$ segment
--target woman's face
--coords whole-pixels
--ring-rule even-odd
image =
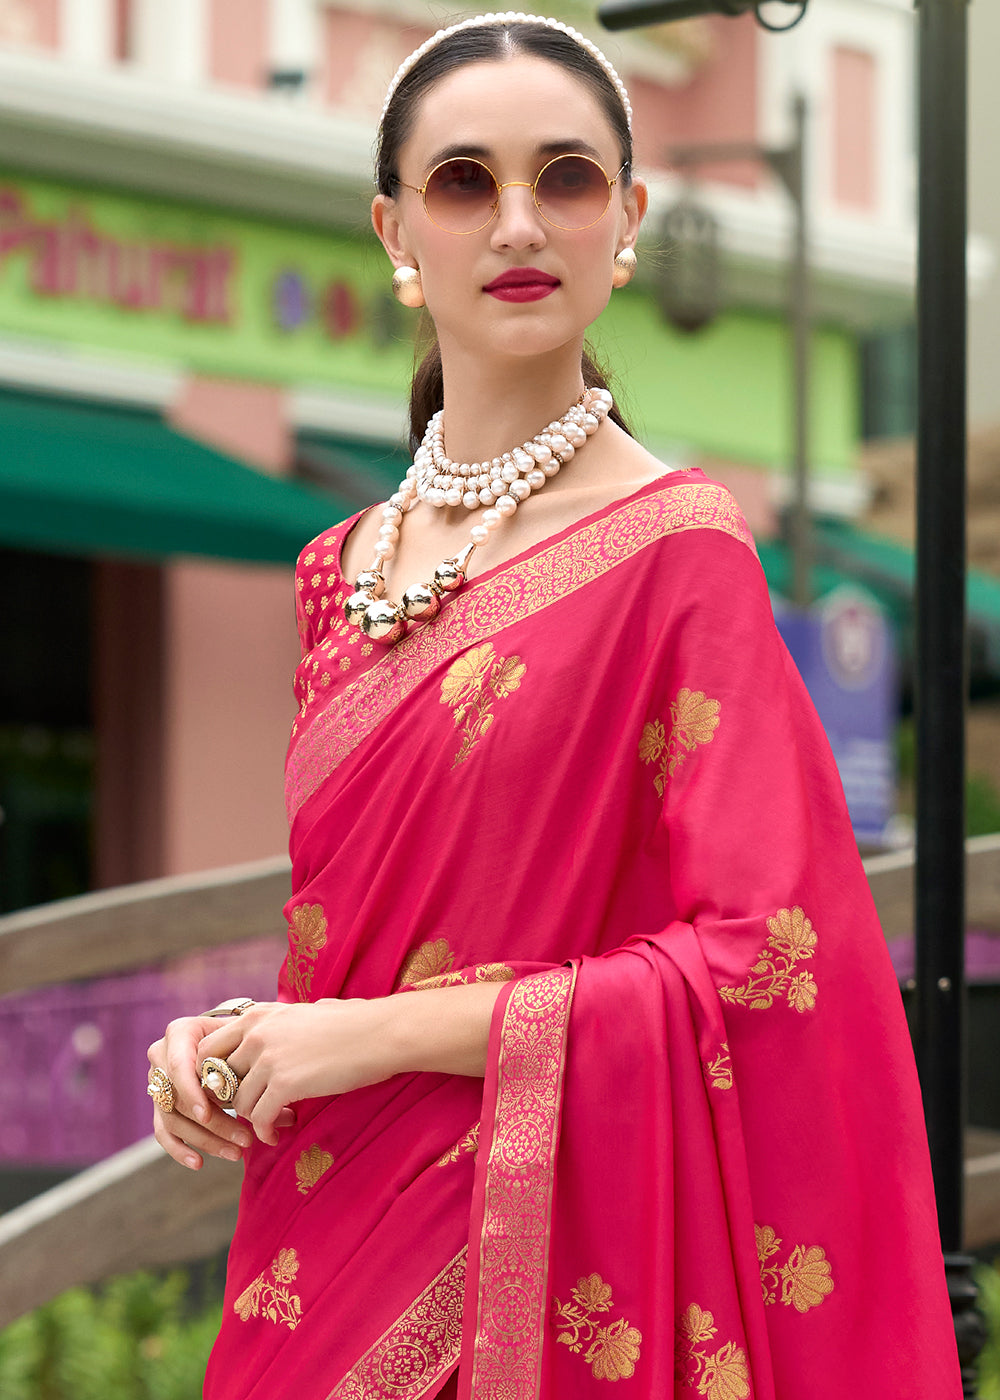
[[[525,181],[501,192],[498,214],[476,233],[457,235],[440,229],[428,218],[416,189],[400,188],[395,199],[377,195],[373,205],[373,225],[395,265],[419,267],[424,295],[444,353],[455,347],[478,355],[533,356],[578,341],[609,300],[615,253],[634,242],[647,199],[642,182],[616,183],[605,215],[588,229],[566,232],[547,223],[534,204],[530,184],[550,158],[568,152],[592,156],[612,179],[622,163],[619,145],[598,100],[578,78],[545,59],[520,55],[508,60],[467,64],[441,80],[422,98],[411,133],[400,153],[396,172],[405,185],[421,187],[437,163],[463,154],[476,157],[489,167],[498,182]],[[537,282],[551,291],[528,301],[497,294],[496,279],[511,271],[531,269],[542,275]]]

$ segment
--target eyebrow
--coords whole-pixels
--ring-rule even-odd
[[[536,147],[536,155],[541,158],[552,157],[562,154],[576,154],[585,155],[602,164],[602,156],[591,143],[577,138],[547,141]],[[428,172],[440,164],[449,160],[465,157],[469,157],[486,161],[490,158],[494,158],[496,153],[483,146],[477,146],[459,142],[450,144],[434,154],[428,162],[426,168]]]

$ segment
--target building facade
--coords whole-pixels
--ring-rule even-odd
[[[7,652],[17,659],[0,685],[0,866],[6,909],[90,887],[272,855],[286,841],[279,780],[297,652],[289,588],[296,521],[301,540],[397,481],[415,325],[389,295],[387,264],[368,227],[372,145],[385,85],[400,60],[441,22],[439,8],[404,0],[0,0],[0,427],[0,553]],[[700,465],[732,486],[756,531],[773,536],[788,491],[792,428],[786,288],[791,219],[788,197],[760,158],[699,163],[693,188],[671,152],[726,141],[779,149],[790,140],[792,95],[808,101],[807,176],[813,290],[811,492],[817,510],[850,518],[865,499],[854,455],[872,405],[906,419],[905,337],[912,320],[914,155],[913,16],[909,0],[812,0],[806,21],[790,35],[769,36],[751,19],[702,18],[620,37],[602,34],[587,6],[562,2],[556,11],[604,46],[631,89],[641,171],[650,181],[651,203],[636,281],[614,297],[593,338],[626,390],[625,407],[642,438],[668,461]],[[721,257],[718,313],[696,334],[677,329],[662,313],[668,264],[656,251],[664,215],[685,196],[715,216]],[[302,483],[323,484],[334,499],[319,505]],[[265,538],[279,515],[288,522],[282,540]]]

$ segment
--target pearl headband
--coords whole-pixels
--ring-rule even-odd
[[[625,85],[610,61],[594,43],[575,29],[556,19],[519,12],[489,13],[464,20],[438,31],[416,49],[403,61],[390,82],[380,118],[380,127],[399,84],[425,54],[451,35],[465,30],[489,25],[526,24],[539,24],[567,35],[588,53],[601,67],[615,88],[622,103],[630,133],[632,128],[632,109]]]

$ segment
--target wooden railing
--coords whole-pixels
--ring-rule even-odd
[[[149,1137],[0,1217],[0,1327],[74,1284],[92,1283],[120,1272],[209,1257],[227,1244],[233,1230],[240,1182],[239,1168],[209,1158],[197,1174],[180,1170]],[[158,965],[189,952],[279,932],[275,917],[288,894],[289,866],[285,857],[195,875],[151,881],[0,917],[0,995],[51,983]],[[1000,1239],[1000,1134],[972,1129],[966,1144],[966,1243],[970,1247]],[[912,851],[869,859],[865,866],[887,938],[903,937],[912,930]],[[975,927],[1000,929],[1000,838],[1000,834],[967,842],[968,922]]]

